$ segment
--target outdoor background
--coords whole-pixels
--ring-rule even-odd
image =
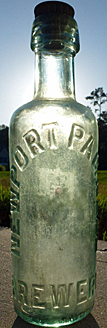
[[[0,0],[0,60],[0,143],[0,200],[0,225],[10,227],[10,213],[9,200],[10,194],[9,165],[8,142],[8,128],[11,116],[15,109],[19,107],[33,98],[34,82],[34,54],[30,49],[30,43],[32,26],[34,18],[34,7],[41,1],[29,0]],[[75,10],[75,18],[78,24],[80,36],[80,50],[75,59],[75,67],[76,95],[77,101],[87,106],[91,106],[92,109],[95,113],[95,108],[90,105],[90,101],[85,99],[86,96],[89,96],[91,91],[102,87],[107,97],[107,0],[80,0],[73,0],[71,1],[65,1],[73,6]],[[99,150],[98,195],[98,231],[97,235],[99,239],[107,240],[107,100],[102,106],[103,115],[97,112],[95,114],[98,120],[99,132]],[[3,159],[5,159],[7,164],[7,171],[3,171],[5,168],[5,162],[3,165]]]
[[[0,0],[0,76],[0,125],[2,124],[9,125],[10,118],[15,109],[32,99],[33,95],[34,75],[34,54],[30,49],[30,41],[32,25],[34,18],[34,7],[41,1],[29,0]],[[76,92],[77,101],[88,106],[89,102],[85,100],[85,96],[89,95],[92,90],[101,86],[107,94],[107,0],[73,0],[71,1],[65,1],[74,7],[75,11],[75,18],[78,24],[80,36],[80,50],[75,59]],[[105,104],[102,109],[107,108]]]

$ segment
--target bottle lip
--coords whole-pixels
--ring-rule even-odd
[[[50,15],[48,14],[43,14],[37,17],[36,18],[33,23],[31,39],[31,47],[32,51],[36,52],[44,50],[52,52],[69,52],[73,54],[75,57],[76,53],[78,53],[80,48],[78,27],[76,22],[72,17],[65,14],[61,15],[57,13],[51,13]]]
[[[42,2],[37,5],[34,9],[35,18],[43,14],[49,14],[54,13],[59,14],[57,13],[61,14],[65,14],[71,16],[73,18],[75,13],[74,8],[70,5],[64,2],[60,1],[44,1],[46,2]]]

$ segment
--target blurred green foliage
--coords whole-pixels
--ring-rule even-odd
[[[97,233],[98,239],[105,240],[106,242],[107,238],[107,171],[98,171],[98,216],[97,215],[98,221],[98,228]],[[0,225],[10,227],[10,204],[9,206],[10,200],[10,187],[9,189],[10,181],[10,173],[6,171],[2,171],[1,173],[0,171]]]

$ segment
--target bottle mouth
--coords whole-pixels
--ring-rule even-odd
[[[31,42],[31,49],[36,53],[39,51],[49,51],[53,53],[54,52],[69,52],[73,54],[75,57],[76,53],[78,53],[80,48],[78,27],[76,22],[71,16],[64,14],[63,15],[54,13],[49,13],[51,14],[43,14],[37,17],[34,21],[32,29]]]

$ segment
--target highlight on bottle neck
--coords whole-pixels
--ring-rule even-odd
[[[32,29],[31,44],[31,49],[36,53],[39,51],[45,51],[53,53],[67,52],[72,54],[74,56],[78,53],[80,48],[78,27],[76,22],[73,18],[74,14],[74,9],[69,5],[65,3],[57,1],[47,1],[43,3],[41,3],[37,6],[36,7],[34,11],[35,13],[35,18]]]

